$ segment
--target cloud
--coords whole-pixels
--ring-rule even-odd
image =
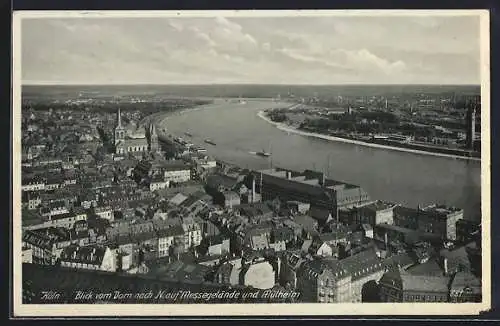
[[[345,69],[353,71],[357,70],[360,72],[370,72],[386,74],[394,74],[401,73],[405,70],[406,66],[404,62],[400,60],[392,62],[377,56],[365,49],[353,51],[341,49],[330,50],[323,54],[314,55],[301,53],[300,52],[288,49],[284,49],[280,52],[294,59],[308,63],[313,63],[322,65],[337,69]]]
[[[479,21],[473,17],[432,17],[424,19],[417,17],[332,17],[230,18],[220,17],[174,18],[23,19],[22,40],[22,78],[26,81],[61,81],[87,83],[123,82],[176,83],[210,83],[220,80],[238,82],[267,83],[424,83],[476,83],[479,79]]]

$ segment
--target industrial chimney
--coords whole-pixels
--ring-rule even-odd
[[[252,191],[251,198],[252,196],[251,203],[253,203],[255,202],[256,189],[255,180],[255,174],[252,179]]]

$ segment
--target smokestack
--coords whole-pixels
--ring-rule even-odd
[[[255,187],[256,189],[255,180],[255,176],[253,176],[252,181],[252,196],[251,203],[254,203],[255,201],[256,190]]]

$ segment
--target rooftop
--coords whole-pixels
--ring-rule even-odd
[[[395,205],[394,204],[381,201],[375,201],[362,206],[360,208],[368,209],[372,210],[377,211],[383,210],[395,207]]]
[[[149,275],[153,275],[157,278],[161,280],[192,280],[202,282],[204,281],[205,277],[211,270],[211,269],[203,265],[190,263],[186,263],[181,261],[177,261],[170,263],[166,264],[158,264],[150,266]]]
[[[440,276],[444,275],[444,270],[436,260],[430,260],[425,263],[421,264],[418,264],[407,269],[407,272],[413,275],[423,275],[436,276]]]
[[[442,293],[448,293],[449,278],[442,276],[414,275],[398,269],[394,269],[384,274],[380,281],[381,284],[388,284],[392,286],[395,286],[404,291],[427,292],[433,293],[437,292]]]

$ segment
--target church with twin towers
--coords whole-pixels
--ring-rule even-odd
[[[114,130],[114,145],[116,154],[123,155],[131,154],[135,156],[141,156],[147,153],[152,153],[159,152],[160,150],[159,142],[155,124],[151,122],[138,127],[134,130],[132,132],[130,128],[123,125],[121,117],[121,110],[118,109],[116,126]]]

